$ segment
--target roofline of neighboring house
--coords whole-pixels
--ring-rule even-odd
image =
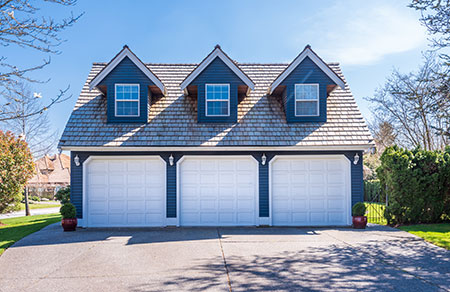
[[[170,147],[172,146],[148,147],[144,146],[138,147],[125,147],[101,146],[97,147],[87,146],[86,147],[80,146],[60,146],[61,150],[68,151],[76,151],[80,152],[87,151],[94,152],[115,151],[119,152],[132,151],[130,152],[139,151],[161,151],[165,152],[170,151],[366,151],[376,146],[372,142],[367,144],[357,145],[348,145],[328,146],[324,145],[320,146],[200,146],[188,147],[178,146]]]
[[[126,56],[147,76],[161,91],[164,95],[166,93],[166,89],[164,85],[160,79],[131,51],[126,44],[121,51],[96,75],[89,84],[89,90],[91,90],[97,86]]]
[[[217,57],[218,57],[239,77],[252,91],[256,85],[254,83],[239,67],[221,48],[219,45],[216,45],[213,51],[203,60],[199,64],[191,73],[190,72],[180,85],[181,89],[185,90],[190,83]]]
[[[343,79],[339,76],[330,68],[328,64],[323,61],[311,48],[308,44],[304,49],[289,65],[273,82],[268,89],[268,93],[272,94],[275,89],[279,86],[284,79],[288,77],[293,70],[307,57],[309,57],[328,77],[340,87],[345,90],[345,83]]]

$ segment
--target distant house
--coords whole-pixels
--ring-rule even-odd
[[[108,63],[94,63],[59,143],[59,149],[71,152],[71,201],[76,207],[80,225],[85,227],[156,226],[255,226],[259,225],[290,226],[351,225],[351,206],[363,200],[363,152],[374,147],[373,139],[338,64],[324,62],[308,45],[290,64],[270,63],[263,64],[241,63],[233,60],[218,46],[198,64],[166,64],[144,63],[126,46]]]
[[[53,155],[46,155],[35,162],[36,173],[28,183],[29,193],[30,195],[34,195],[51,199],[60,188],[70,185],[70,157],[64,154],[55,154]]]

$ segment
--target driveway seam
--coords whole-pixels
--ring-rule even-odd
[[[367,252],[357,246],[351,244],[343,240],[331,235],[327,232],[324,232],[326,235],[349,246],[356,249],[372,258],[373,260],[381,262],[386,265],[390,266],[397,270],[409,275],[417,279],[430,285],[438,288],[444,291],[450,291],[450,290],[447,289],[442,287],[441,286],[423,278],[415,274],[401,268],[380,258],[373,255],[369,252]]]
[[[223,245],[221,239],[221,235],[218,227],[217,229],[216,227],[219,243],[222,255],[222,260],[223,258],[224,265],[226,272],[228,285],[229,287],[229,291],[232,292],[232,289],[230,275],[228,267],[225,256],[223,248]]]

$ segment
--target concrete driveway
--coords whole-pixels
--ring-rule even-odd
[[[61,227],[55,224],[23,239],[7,250],[0,258],[0,290],[5,291],[232,291],[431,291],[448,291],[450,287],[450,252],[427,243],[407,233],[386,227],[372,226],[365,230],[355,230],[347,228],[178,228],[156,229],[91,229],[68,233],[62,232]]]

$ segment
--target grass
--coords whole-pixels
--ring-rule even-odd
[[[404,226],[399,227],[399,229],[403,230],[418,236],[422,238],[426,241],[436,245],[450,250],[450,223],[442,223],[438,224],[424,224]]]
[[[48,202],[36,204],[29,204],[31,210],[32,209],[38,209],[49,208],[60,207],[61,205],[59,202],[55,201],[48,201]],[[21,203],[20,204],[20,209],[18,210],[25,210],[25,204]]]
[[[24,237],[37,231],[50,224],[58,222],[61,220],[60,214],[47,214],[41,215],[19,217],[0,220],[0,222],[5,225],[0,225],[0,256],[5,250],[5,249]]]
[[[383,203],[374,203],[364,202],[365,205],[367,209],[366,211],[366,215],[368,219],[368,223],[373,223],[382,225],[386,225],[387,221],[384,217],[385,204]]]

